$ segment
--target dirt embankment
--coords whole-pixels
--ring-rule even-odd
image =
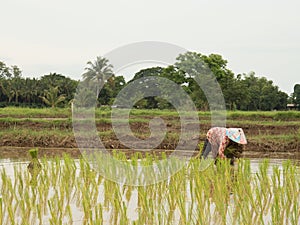
[[[37,118],[36,120],[32,119],[16,120],[7,120],[0,121],[0,130],[2,133],[0,139],[0,147],[24,147],[29,148],[34,147],[60,149],[60,148],[73,149],[77,149],[77,144],[72,131],[72,123],[70,119],[64,118],[55,118],[51,120],[47,118],[43,119]],[[291,152],[300,151],[300,130],[299,121],[292,122],[270,123],[264,124],[264,118],[254,123],[241,120],[231,120],[226,127],[241,127],[243,128],[248,140],[246,151],[275,152],[282,152],[286,151]],[[178,118],[169,116],[163,118],[165,123],[161,126],[166,126],[167,130],[167,134],[162,142],[157,146],[157,149],[170,150],[177,148],[181,130],[180,122]],[[128,147],[118,140],[114,132],[110,123],[106,121],[98,121],[96,125],[102,142],[107,149],[128,149]],[[130,127],[133,133],[140,139],[148,139],[150,134],[149,123],[144,121],[152,118],[148,116],[134,119],[141,119],[141,122],[134,120],[130,123]],[[203,143],[207,131],[210,127],[210,123],[206,121],[202,125],[200,120],[200,133],[199,144]]]

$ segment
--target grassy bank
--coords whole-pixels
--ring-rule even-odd
[[[50,109],[52,108],[36,109],[9,107],[0,109],[0,146],[17,146],[40,147],[76,147],[76,143],[73,135],[73,131],[71,113],[70,109],[66,108]],[[267,151],[299,151],[300,141],[300,111],[250,112],[228,111],[226,123],[228,127],[240,127],[244,129],[249,143],[246,149],[250,150]],[[176,111],[168,110],[139,110],[135,109],[130,112],[129,122],[125,119],[121,119],[115,120],[120,124],[129,124],[132,131],[136,136],[144,139],[150,136],[149,123],[153,118],[158,117],[162,119],[167,127],[167,134],[163,143],[158,147],[164,149],[174,149],[181,131],[180,120]],[[99,135],[107,148],[127,148],[118,142],[111,125],[111,110],[108,108],[101,108],[95,110],[96,120],[96,124]],[[206,132],[211,126],[211,114],[208,112],[198,112],[200,127],[200,141],[204,140]]]
[[[0,116],[3,117],[33,118],[62,118],[71,117],[71,108],[33,108],[11,107],[6,107],[4,108],[0,108]],[[239,119],[256,120],[256,119],[263,120],[261,119],[268,120],[281,121],[300,120],[300,111],[227,111],[226,115],[228,119]],[[174,110],[162,110],[152,109],[154,110],[133,109],[130,114],[133,116],[176,116],[179,114]],[[95,110],[96,117],[110,117],[111,113],[110,108],[106,107],[100,107]],[[199,111],[198,114],[200,118],[210,117],[211,113],[209,112]]]

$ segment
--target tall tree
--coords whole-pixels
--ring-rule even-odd
[[[196,106],[200,109],[207,109],[208,105],[208,99],[210,99],[210,104],[214,104],[213,107],[222,107],[222,97],[216,89],[220,89],[215,82],[218,81],[223,92],[225,98],[226,100],[225,90],[229,81],[229,77],[231,80],[233,76],[232,72],[226,69],[226,65],[227,61],[223,60],[221,56],[214,54],[207,56],[201,54],[196,52],[188,52],[179,55],[176,59],[177,61],[175,64],[176,67],[184,72],[188,81],[188,87],[190,90],[191,96]]]
[[[170,96],[170,93],[166,94],[171,90],[166,90],[170,88],[170,83],[158,82],[155,77],[164,78],[186,88],[184,85],[187,81],[187,80],[183,71],[179,69],[172,65],[166,67],[154,67],[143,69],[136,73],[132,80],[128,83],[138,80],[137,79],[145,78],[142,80],[138,81],[139,85],[137,86],[141,87],[141,93],[151,91],[162,96],[163,94]],[[170,104],[165,100],[160,97],[149,96],[138,102],[136,106],[140,108],[172,108],[171,104]],[[172,92],[173,97],[179,93],[177,92]],[[178,97],[178,101],[182,100]]]
[[[293,98],[294,96],[294,104],[296,104],[296,105],[300,111],[300,84],[295,84],[294,89]]]
[[[24,85],[23,100],[26,104],[31,105],[31,103],[35,103],[40,99],[37,99],[38,93],[38,81],[34,78],[26,78],[25,81]]]
[[[244,78],[237,83],[243,88],[239,88],[239,93],[241,94],[243,93],[245,98],[241,101],[239,101],[237,108],[243,110],[264,110],[285,109],[288,97],[288,95],[279,90],[278,86],[274,85],[272,81],[267,79],[264,77],[257,77],[254,72],[250,72],[248,75],[244,75]]]
[[[142,69],[134,75],[133,79],[128,82],[129,83],[143,78],[143,80],[138,81],[139,85],[137,85],[135,92],[136,92],[136,96],[138,96],[143,99],[137,102],[135,106],[139,108],[157,108],[158,104],[158,103],[155,98],[155,96],[144,97],[145,92],[146,93],[155,86],[158,86],[158,84],[154,83],[155,77],[156,77],[160,76],[164,69],[163,67],[152,67],[150,68]]]
[[[10,68],[8,66],[7,67],[5,63],[0,61],[0,78],[11,78],[12,75],[10,71]]]
[[[12,82],[11,89],[9,89],[13,92],[15,99],[15,103],[18,104],[19,102],[19,96],[23,94],[24,90],[24,79],[19,77],[20,76],[18,76],[14,77],[11,81]]]
[[[44,103],[53,108],[57,107],[57,105],[65,100],[65,96],[63,95],[58,95],[58,87],[51,87],[49,90],[45,90],[44,96],[39,97],[44,101]]]
[[[11,67],[11,73],[12,73],[14,78],[21,78],[22,74],[22,71],[17,67],[19,66],[14,65],[12,66]]]
[[[38,80],[39,86],[38,91],[39,95],[43,95],[45,90],[47,90],[51,88],[52,87],[58,87],[58,95],[64,95],[66,99],[67,102],[74,98],[74,94],[76,90],[78,83],[78,81],[73,80],[60,74],[56,73],[50,73],[50,74],[42,76],[39,81]]]
[[[280,91],[279,90],[277,94],[278,98],[278,102],[276,106],[275,105],[275,109],[280,110],[285,110],[287,107],[288,99],[289,97],[287,93]]]
[[[11,89],[12,85],[12,81],[10,80],[3,80],[1,83],[1,89],[2,93],[6,96],[7,102],[8,103],[10,103],[14,96],[14,92]]]
[[[163,72],[164,68],[162,67],[150,67],[152,68],[141,69],[139,72],[135,73],[134,77],[128,82],[131,82],[138,79],[150,76],[161,76],[159,75]]]
[[[101,89],[104,85],[104,84],[113,74],[113,67],[105,57],[102,57],[98,56],[94,62],[91,61],[87,62],[87,66],[88,65],[85,69],[87,71],[82,75],[84,79],[85,79],[88,81],[93,81],[97,82],[97,88],[96,93],[98,97],[99,94]]]
[[[102,105],[112,105],[114,101],[115,98],[125,85],[126,84],[125,80],[123,76],[116,76],[114,75],[110,77],[104,85],[100,92],[98,100]]]

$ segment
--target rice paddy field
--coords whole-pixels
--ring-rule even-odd
[[[0,113],[0,224],[144,224],[279,224],[300,225],[300,111],[272,112],[227,112],[227,127],[242,127],[248,139],[248,144],[241,159],[237,160],[233,167],[228,160],[222,160],[203,169],[202,160],[193,156],[185,166],[166,179],[149,185],[141,185],[137,186],[114,182],[103,175],[86,160],[78,149],[73,134],[71,109],[49,109],[3,108]],[[141,139],[149,137],[149,121],[157,116],[163,119],[167,127],[167,136],[157,148],[146,154],[135,152],[120,143],[115,136],[111,124],[111,112],[108,108],[96,109],[96,125],[100,139],[114,159],[124,161],[131,166],[142,165],[154,165],[160,159],[166,159],[178,143],[179,119],[176,111],[144,110],[132,110],[129,121],[130,126],[134,134]],[[207,112],[198,112],[201,130],[198,149],[190,149],[197,152],[201,147],[206,132],[211,126],[211,115]],[[31,160],[28,150],[39,147],[39,158],[36,153]],[[108,170],[113,172],[118,170],[115,164],[107,165]],[[138,176],[131,179],[139,179]]]
[[[9,161],[2,161],[1,177],[0,224],[139,224],[289,224],[298,225],[300,221],[300,170],[295,161],[283,161],[277,164],[269,160],[261,160],[255,164],[246,159],[239,160],[234,167],[230,166],[229,162],[225,160],[212,165],[205,170],[201,170],[201,160],[193,157],[186,166],[168,179],[151,185],[139,186],[127,186],[113,182],[103,177],[83,159],[75,159],[65,156],[63,158],[45,159],[40,159],[41,166],[33,172],[27,169],[28,162],[16,163]],[[141,160],[150,163],[155,163],[154,156],[149,155]],[[113,156],[120,160],[124,155],[117,153]]]

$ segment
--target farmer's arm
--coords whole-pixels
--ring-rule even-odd
[[[227,145],[228,145],[229,141],[227,136],[223,136],[225,137],[222,139],[222,141],[219,146],[218,153],[219,157],[221,158],[225,158],[224,152]]]

